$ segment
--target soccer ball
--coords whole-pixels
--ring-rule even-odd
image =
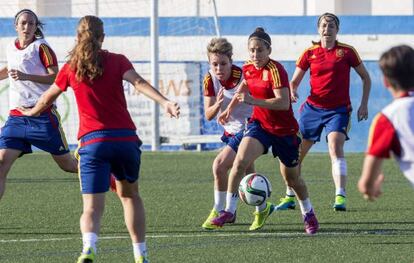
[[[257,173],[253,173],[245,176],[241,181],[239,187],[239,195],[241,200],[246,204],[254,206],[258,206],[264,203],[271,194],[272,190],[271,185],[268,179],[263,175]]]

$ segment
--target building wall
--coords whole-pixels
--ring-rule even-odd
[[[235,1],[223,0],[215,0],[219,16],[286,16],[319,15],[325,12],[333,12],[339,15],[414,15],[413,0],[298,0],[256,0],[253,2],[250,0],[239,0]],[[53,0],[0,0],[0,17],[12,17],[20,8],[30,8],[37,12],[40,16],[65,17],[78,17],[90,14],[109,17],[145,17],[150,15],[151,0],[61,0],[57,1]],[[159,16],[211,16],[213,13],[213,1],[201,0],[159,0]]]

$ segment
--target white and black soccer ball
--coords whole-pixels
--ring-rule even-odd
[[[257,173],[253,173],[245,176],[241,181],[239,187],[239,195],[241,200],[248,205],[254,206],[258,206],[264,203],[271,195],[272,189],[270,182],[265,176]]]

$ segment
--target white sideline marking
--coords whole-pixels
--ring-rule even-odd
[[[281,232],[255,233],[219,233],[212,231],[211,233],[191,234],[170,234],[158,235],[148,235],[145,237],[154,239],[161,238],[183,238],[206,237],[235,237],[239,236],[258,237],[263,236],[286,237],[313,237],[302,233],[285,233]],[[0,240],[0,243],[35,242],[67,241],[68,240],[78,240],[82,237],[77,238],[73,237],[72,238],[68,237],[69,238],[55,238],[21,239],[4,239]],[[317,233],[314,237],[321,236],[336,236],[340,235],[345,236],[370,235],[380,235],[382,234],[375,231],[365,231],[363,232],[351,232],[347,233],[341,232],[327,232]],[[127,235],[123,236],[103,236],[98,238],[102,240],[121,239],[127,239],[131,238]],[[385,235],[389,235],[388,231]]]

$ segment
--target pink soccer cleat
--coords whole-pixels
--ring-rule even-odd
[[[305,230],[306,233],[311,235],[315,234],[318,230],[319,228],[319,224],[317,219],[312,209],[310,212],[306,213],[303,217],[304,222]]]

